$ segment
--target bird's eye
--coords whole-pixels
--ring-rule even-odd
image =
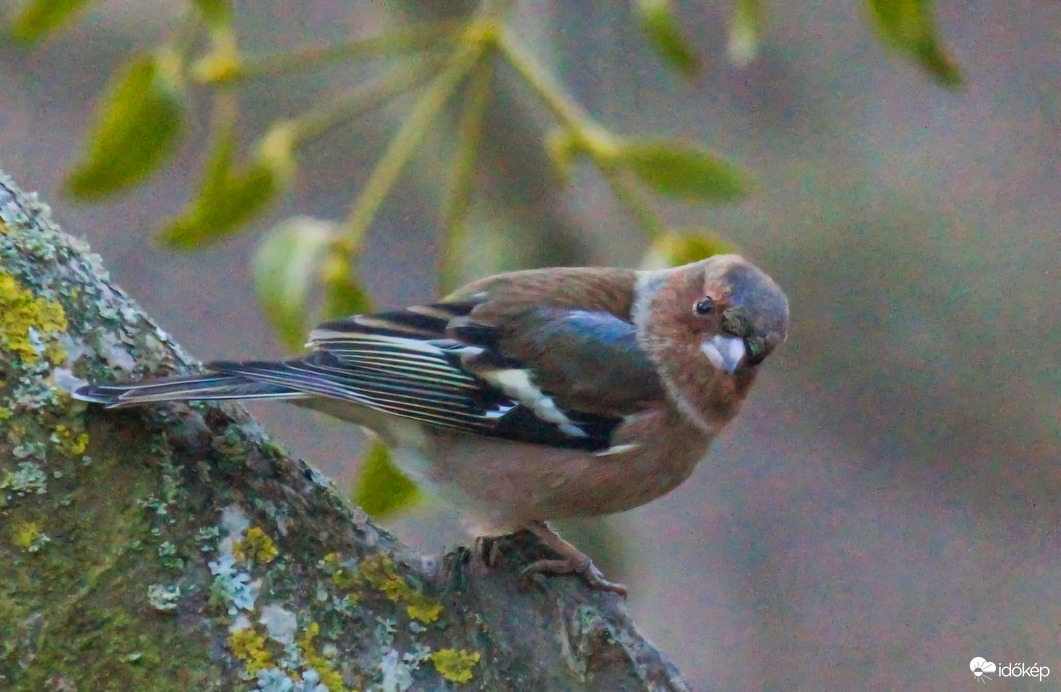
[[[714,311],[715,305],[714,301],[710,296],[706,296],[695,304],[695,310],[698,315],[706,315],[710,314]]]

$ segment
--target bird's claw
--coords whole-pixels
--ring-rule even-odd
[[[475,555],[488,567],[497,567],[501,562],[502,558],[500,548],[497,540],[488,540],[484,537],[477,537],[475,540]]]
[[[584,577],[590,586],[597,590],[612,592],[617,594],[625,600],[627,596],[627,588],[622,584],[607,580],[589,557],[583,555],[579,558],[571,557],[564,559],[540,559],[529,565],[522,572],[522,577],[527,578],[537,574],[578,574]]]

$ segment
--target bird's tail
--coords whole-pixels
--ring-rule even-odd
[[[284,399],[305,398],[307,394],[280,385],[256,381],[239,375],[219,374],[208,374],[198,376],[178,377],[138,383],[115,385],[91,385],[79,388],[72,394],[75,399],[101,404],[109,408],[125,407],[155,402],[172,401],[237,399]]]

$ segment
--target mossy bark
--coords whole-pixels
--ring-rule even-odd
[[[495,541],[499,564],[490,566],[464,548],[432,561],[409,554],[397,540],[343,500],[326,479],[271,445],[239,407],[166,405],[116,412],[72,401],[67,392],[81,380],[108,381],[117,373],[184,372],[196,366],[127,296],[110,284],[98,258],[49,222],[46,208],[0,173],[0,379],[0,687],[27,689],[450,689],[688,689],[675,668],[635,631],[618,596],[593,592],[578,578],[545,578],[527,588],[518,570],[543,549],[531,537],[519,535]]]

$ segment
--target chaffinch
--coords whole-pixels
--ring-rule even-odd
[[[528,572],[582,573],[593,586],[624,593],[623,586],[606,581],[590,559],[554,532],[545,520],[619,512],[640,506],[672,490],[689,476],[711,440],[738,412],[763,360],[785,340],[790,314],[786,297],[772,278],[738,255],[722,255],[676,268],[652,271],[611,268],[554,268],[507,273],[479,280],[432,304],[328,322],[311,331],[307,355],[276,361],[217,362],[209,365],[210,374],[123,385],[96,385],[78,388],[75,397],[114,408],[161,401],[207,399],[286,399],[371,429],[389,445],[399,466],[418,482],[447,496],[495,525],[532,531],[561,556],[529,565]]]

